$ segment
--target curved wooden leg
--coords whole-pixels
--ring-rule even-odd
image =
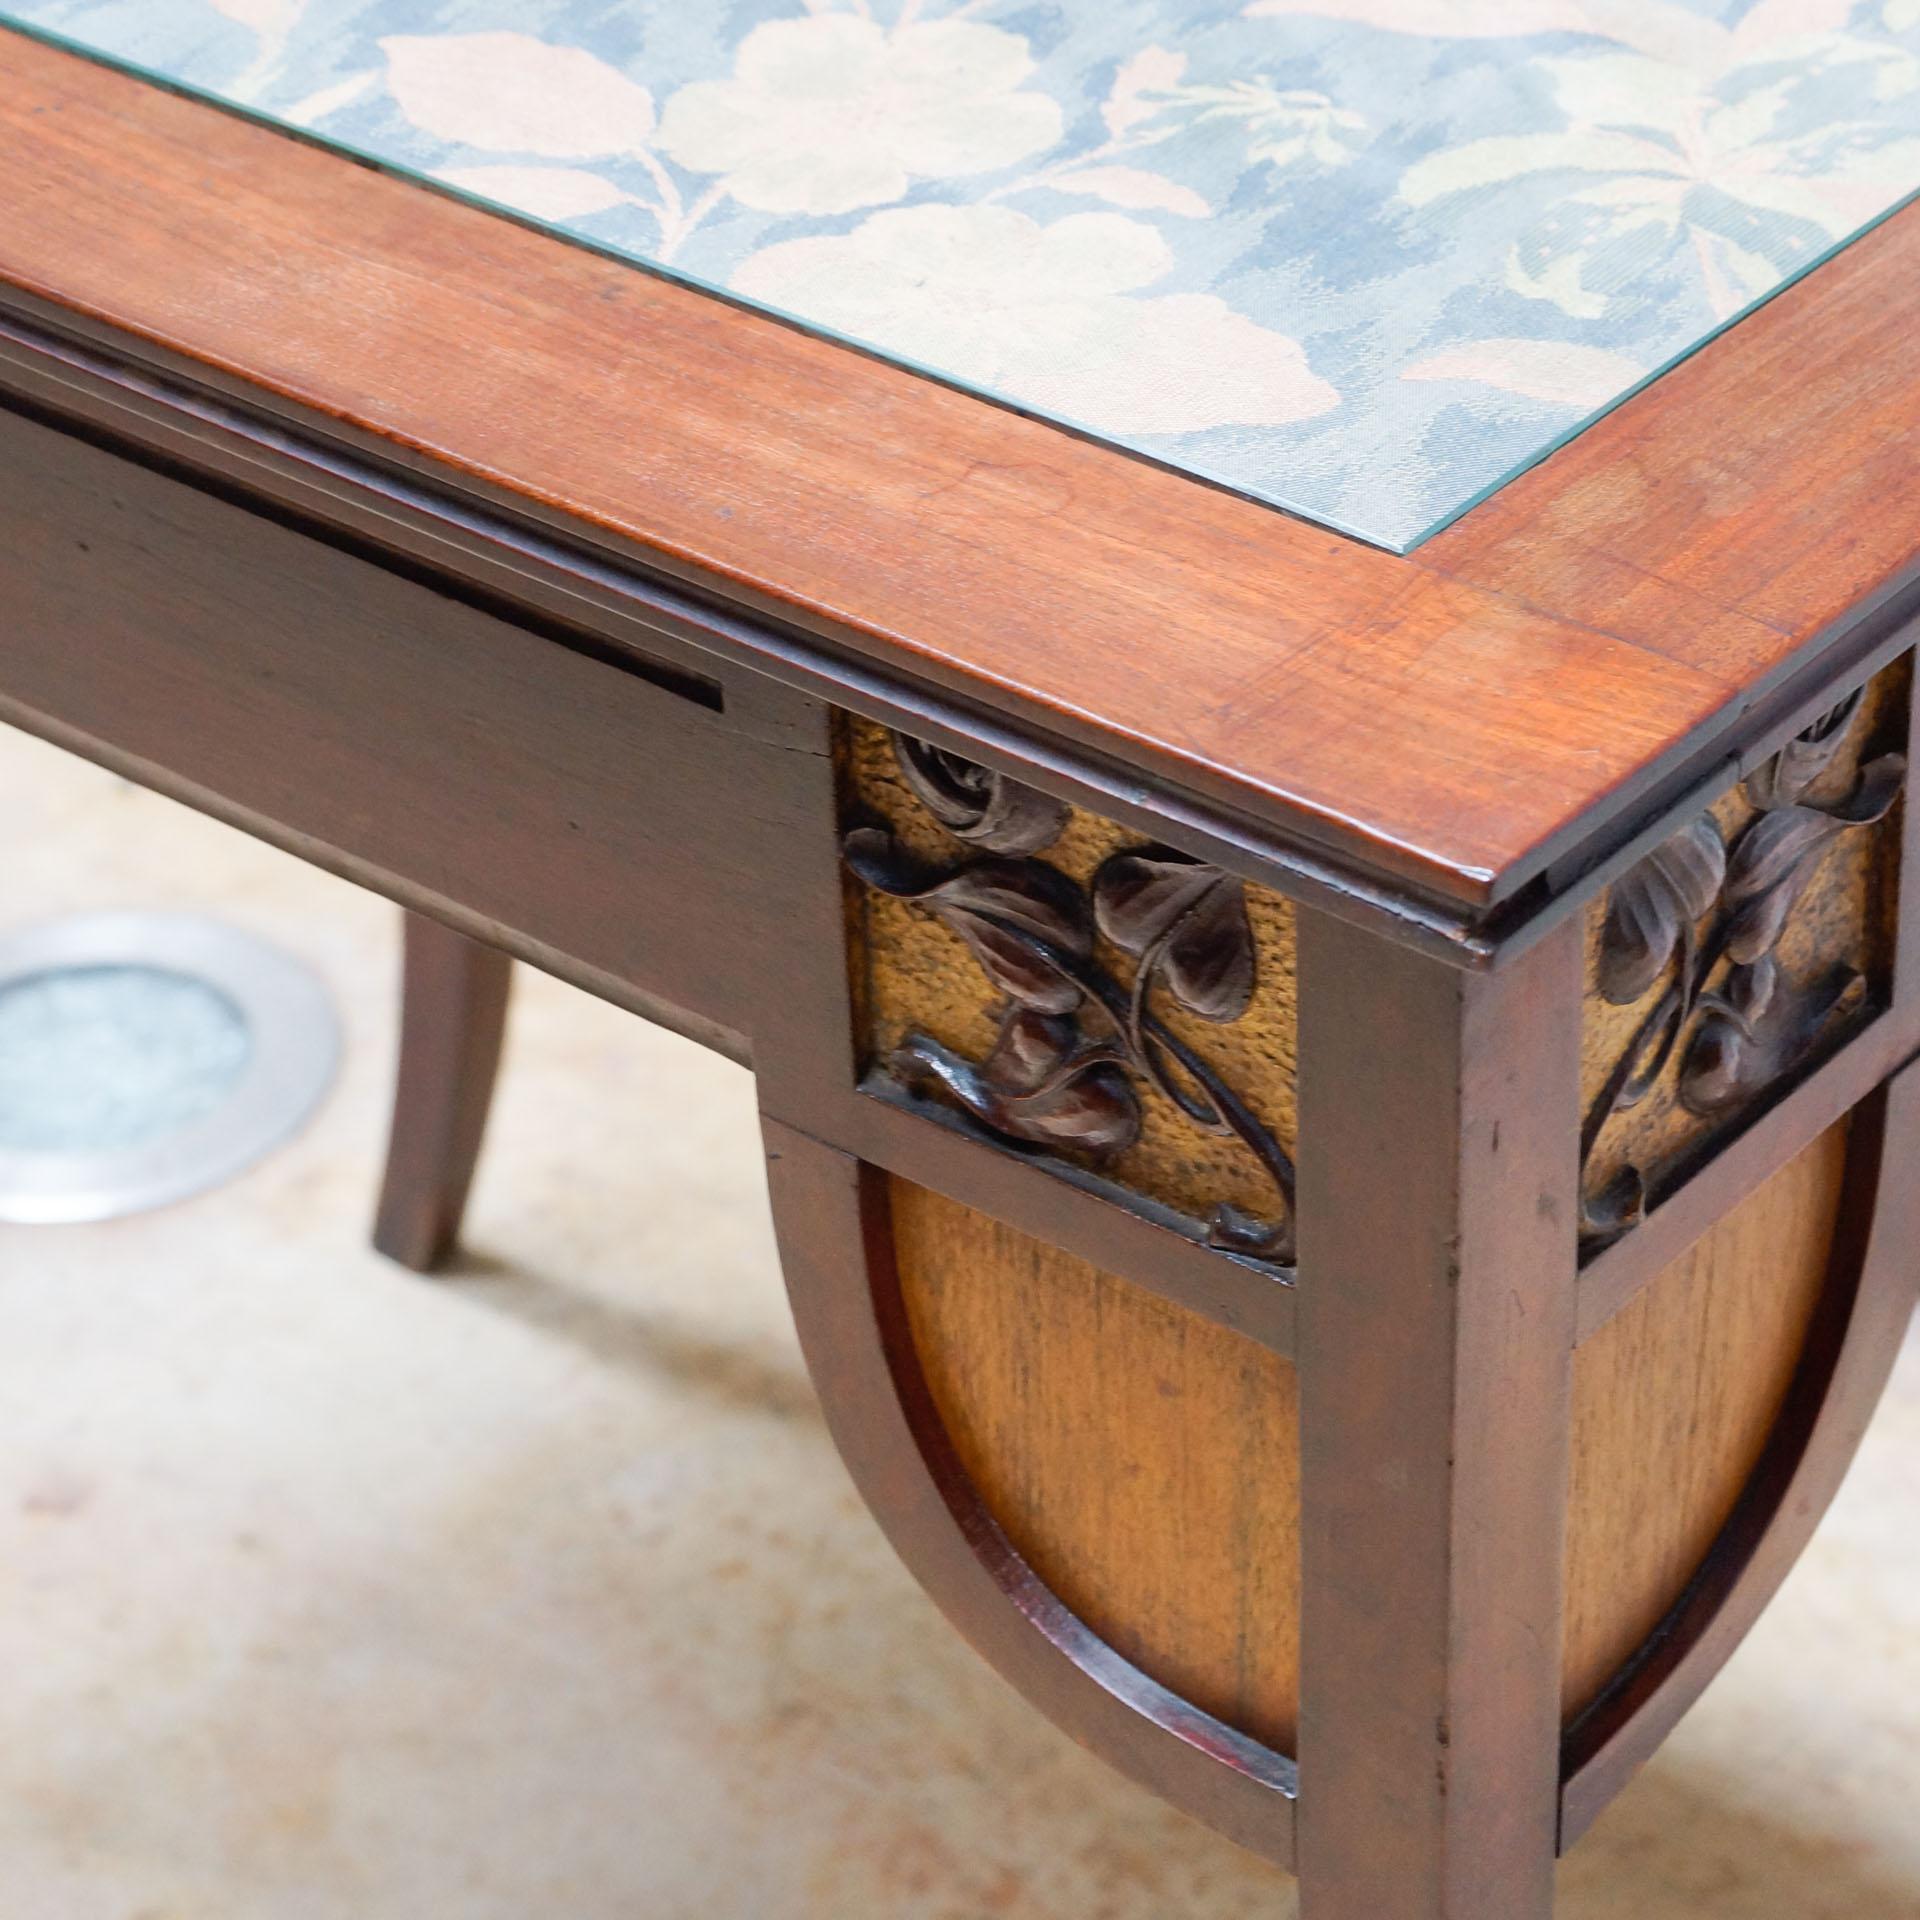
[[[417,914],[406,915],[401,1045],[390,1142],[373,1237],[379,1251],[416,1271],[432,1271],[455,1247],[488,1113],[503,1038],[512,964],[508,956]]]

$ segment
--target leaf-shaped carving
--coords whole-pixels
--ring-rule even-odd
[[[1744,782],[1746,795],[1754,805],[1766,811],[1796,804],[1833,764],[1846,741],[1864,700],[1865,688],[1858,689],[1797,735]]]
[[[1750,1025],[1764,1018],[1772,1005],[1779,986],[1780,974],[1778,959],[1769,952],[1750,964],[1736,965],[1729,977],[1727,993],[1734,1010]]]
[[[980,1067],[1000,1086],[1015,1092],[1027,1092],[1039,1088],[1071,1058],[1079,1042],[1078,1028],[1072,1018],[1041,1014],[1017,1006],[1003,1021],[994,1047]]]
[[[1752,1103],[1812,1057],[1829,1025],[1866,989],[1864,976],[1844,964],[1807,986],[1790,977],[1776,950],[1807,887],[1837,839],[1887,818],[1905,783],[1906,763],[1900,754],[1884,755],[1859,768],[1851,791],[1839,802],[1807,800],[1841,764],[1841,752],[1864,709],[1864,692],[1855,692],[1823,715],[1746,780],[1745,796],[1759,810],[1727,852],[1710,817],[1667,842],[1622,881],[1610,899],[1599,963],[1599,989],[1611,1003],[1634,1004],[1664,978],[1666,986],[1645,1011],[1582,1122],[1581,1155],[1585,1167],[1608,1120],[1647,1096],[1675,1064],[1679,1105],[1709,1120]],[[1582,1194],[1582,1238],[1590,1247],[1616,1238],[1639,1220],[1649,1200],[1641,1170],[1628,1166],[1600,1192]]]
[[[985,1066],[978,1066],[922,1033],[908,1037],[892,1056],[895,1073],[910,1087],[932,1082],[983,1125],[1015,1138],[1107,1156],[1125,1149],[1139,1137],[1139,1103],[1123,1070],[1098,1049],[1056,1064],[1032,1085],[1016,1088],[999,1083]]]
[[[1044,862],[989,858],[946,874],[924,868],[909,857],[889,833],[864,827],[847,834],[842,849],[851,869],[876,890],[926,906],[965,941],[992,982],[1018,1004],[1043,1014],[1065,1014],[1081,1003],[1082,991],[1068,962],[1083,961],[1092,950],[1092,921],[1083,895],[1070,879]]]
[[[1176,1002],[1195,1014],[1217,1023],[1237,1020],[1249,1009],[1255,985],[1255,949],[1241,881],[1213,866],[1161,847],[1112,855],[1098,870],[1092,887],[1099,930],[1124,951],[1141,959],[1143,973],[1163,977]]]
[[[1716,821],[1704,815],[1651,852],[1612,889],[1602,935],[1597,982],[1603,998],[1613,1005],[1631,1005],[1649,991],[1669,966],[1683,935],[1714,906],[1726,874],[1726,850]]]
[[[1681,1066],[1681,1102],[1696,1115],[1708,1116],[1737,1105],[1752,1074],[1751,1060],[1761,1050],[1753,1029],[1734,1019],[1724,1008],[1716,1007],[1704,1012]]]
[[[1255,949],[1242,882],[1207,864],[1158,846],[1108,859],[1088,894],[1056,868],[1036,859],[995,858],[944,871],[920,862],[890,831],[864,826],[845,834],[842,851],[849,868],[872,888],[930,911],[964,939],[989,979],[1008,999],[994,1045],[984,1060],[972,1062],[924,1033],[911,1033],[888,1058],[892,1075],[907,1086],[938,1089],[981,1125],[1015,1139],[1109,1157],[1136,1141],[1142,1121],[1136,1078],[1154,1086],[1193,1126],[1242,1141],[1274,1183],[1280,1216],[1272,1223],[1228,1204],[1214,1209],[1207,1243],[1242,1256],[1280,1262],[1293,1257],[1294,1165],[1264,1124],[1189,1041],[1173,1031],[1149,1002],[1156,983],[1187,1009],[1219,1022],[1245,1013],[1255,985]],[[1064,822],[1063,810],[958,758],[895,736],[902,771],[918,797],[955,836],[1003,846],[1052,837]],[[1123,986],[1094,954],[1096,926],[1137,961],[1131,986]]]
[[[1841,965],[1801,992],[1788,990],[1776,970],[1744,983],[1736,974],[1727,996],[1710,995],[1681,1067],[1680,1090],[1681,1103],[1696,1116],[1710,1118],[1732,1110],[1771,1087],[1803,1057],[1843,1005],[1864,986],[1864,978],[1852,967]],[[1770,955],[1762,967],[1775,968]]]
[[[909,788],[938,821],[956,837],[1000,854],[1031,854],[1051,844],[1065,827],[1069,810],[1063,802],[952,752],[895,732],[891,735],[898,765]]]
[[[1904,779],[1905,761],[1900,755],[1888,755],[1863,768],[1858,786],[1848,800],[1832,810],[1795,805],[1766,812],[1742,835],[1727,874],[1726,901],[1732,910],[1725,950],[1737,964],[1751,964],[1774,948],[1800,895],[1832,843],[1847,831],[1883,819],[1895,802]]]

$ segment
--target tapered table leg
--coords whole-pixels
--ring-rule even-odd
[[[442,1263],[455,1247],[486,1123],[503,1038],[512,964],[508,956],[411,912],[406,917],[401,1045],[389,1149],[373,1237],[376,1248],[402,1264],[425,1273]]]
[[[1551,1911],[1558,1808],[1564,1527],[1577,1236],[1578,928],[1569,924],[1496,973],[1466,973],[1304,912],[1300,935],[1302,1160],[1299,1185],[1303,1587],[1298,1860],[1304,1920],[1543,1920]]]

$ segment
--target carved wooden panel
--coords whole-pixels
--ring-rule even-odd
[[[1292,1259],[1295,1038],[1294,918],[1289,902],[1096,816],[871,723],[848,716],[841,741],[851,960],[869,1073],[949,1108],[1020,1149],[1080,1167],[1189,1218],[1214,1245],[1283,1264]]]
[[[1910,663],[1903,661],[1840,703],[1616,883],[1591,909],[1583,1062],[1583,1237],[1595,1247],[1619,1236],[1795,1078],[1884,1007],[1890,973],[1899,839],[1895,810],[1904,788]]]

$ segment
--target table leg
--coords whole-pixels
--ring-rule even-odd
[[[1729,1653],[1811,1531],[1875,1392],[1910,1214],[1881,1171],[1911,1159],[1912,1082],[1881,1084],[1912,1052],[1911,987],[1888,992],[1884,937],[1898,845],[1867,818],[1807,890],[1783,950],[1796,989],[1846,958],[1859,974],[1851,1015],[1761,1076],[1781,1037],[1767,1029],[1734,1105],[1708,1099],[1706,1042],[1642,1063],[1661,978],[1626,1002],[1609,985],[1606,901],[1475,961],[1336,920],[987,773],[852,722],[820,770],[821,844],[833,829],[829,765],[840,778],[849,896],[819,858],[816,993],[801,1021],[783,975],[784,1046],[758,1046],[776,1218],[799,1330],[835,1436],[869,1502],[922,1582],[1013,1683],[1072,1733],[1167,1798],[1301,1876],[1305,1920],[1546,1920],[1556,1855],[1612,1796]],[[1900,730],[1899,683],[1873,703],[1830,784],[1850,793]],[[1586,1122],[1625,1058],[1648,1085],[1597,1151]],[[1168,1073],[1114,1010],[1143,1005],[1188,1077]],[[1181,920],[1183,973],[1162,978],[1161,907]],[[1722,834],[1744,839],[1757,801],[1724,795]],[[1637,1165],[1646,1217],[1607,1221]],[[1082,1073],[1032,1076],[1036,1056]]]
[[[503,1039],[512,965],[508,956],[415,913],[406,914],[401,1043],[389,1149],[373,1235],[375,1247],[401,1264],[425,1273],[444,1263],[455,1247],[484,1131]]]
[[[1304,1920],[1533,1920],[1550,1914],[1558,1822],[1563,1562],[1576,1274],[1580,933],[1568,925],[1496,973],[1467,973],[1304,912],[1301,917],[1300,1324],[1302,1590],[1297,1857]]]

